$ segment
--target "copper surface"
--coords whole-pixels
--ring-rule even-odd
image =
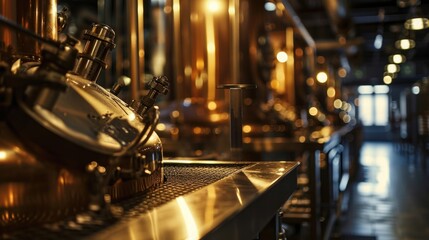
[[[44,38],[53,40],[57,40],[58,36],[57,25],[57,0],[16,0],[12,1],[8,0],[0,0],[0,14],[27,29]],[[30,60],[34,60],[40,58],[41,44],[34,39],[10,29],[1,27],[0,32],[1,50],[2,54],[1,59],[9,62],[21,58]]]

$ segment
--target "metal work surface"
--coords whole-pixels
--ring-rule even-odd
[[[166,182],[150,192],[113,204],[114,214],[80,214],[75,218],[56,223],[38,227],[34,227],[4,234],[0,234],[0,238],[9,239],[74,239],[78,238],[101,239],[170,239],[215,238],[222,237],[246,239],[251,238],[267,223],[296,187],[296,169],[297,163],[289,162],[254,162],[183,161],[171,160],[164,163]]]

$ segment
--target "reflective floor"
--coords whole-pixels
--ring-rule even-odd
[[[422,169],[422,161],[414,151],[401,151],[397,145],[390,143],[368,142],[363,144],[360,157],[361,168],[356,180],[351,186],[347,210],[345,210],[340,218],[333,235],[333,239],[351,239],[404,240],[429,240],[429,170]]]

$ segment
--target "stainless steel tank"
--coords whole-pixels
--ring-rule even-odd
[[[109,203],[152,188],[163,181],[162,168],[163,149],[160,139],[154,130],[159,117],[159,109],[154,105],[156,94],[166,92],[168,85],[164,77],[154,78],[149,91],[150,95],[141,99],[140,104],[131,106],[106,89],[96,83],[99,73],[105,66],[105,57],[114,46],[114,31],[108,25],[96,24],[85,32],[84,40],[86,40],[84,49],[80,54],[74,47],[76,39],[69,37],[58,41],[56,33],[56,21],[52,19],[43,23],[45,33],[35,34],[47,40],[41,48],[34,37],[28,39],[24,31],[14,35],[16,45],[6,42],[12,38],[2,38],[2,44],[13,52],[1,52],[5,58],[14,61],[13,70],[11,65],[3,64],[2,78],[0,82],[0,153],[0,230],[5,231],[25,226],[56,221],[83,211],[109,212]],[[51,17],[52,13],[41,7],[56,6],[54,1],[30,1],[2,2],[4,9],[14,9],[22,14],[21,9],[32,9],[31,13],[20,16],[22,27],[29,31],[34,30],[30,26],[34,26],[37,31],[40,26],[32,21]],[[0,32],[11,34],[15,30],[1,23]],[[32,43],[23,48],[21,37]],[[53,27],[55,34],[50,34]]]

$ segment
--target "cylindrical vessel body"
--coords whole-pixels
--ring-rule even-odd
[[[20,25],[26,29],[33,32],[41,37],[53,40],[57,40],[58,35],[57,26],[57,0],[16,0],[12,1],[8,0],[0,0],[0,14],[6,18]],[[17,59],[21,59],[30,61],[39,59],[41,51],[41,44],[33,38],[6,27],[2,27],[0,30],[0,60],[11,63]]]

